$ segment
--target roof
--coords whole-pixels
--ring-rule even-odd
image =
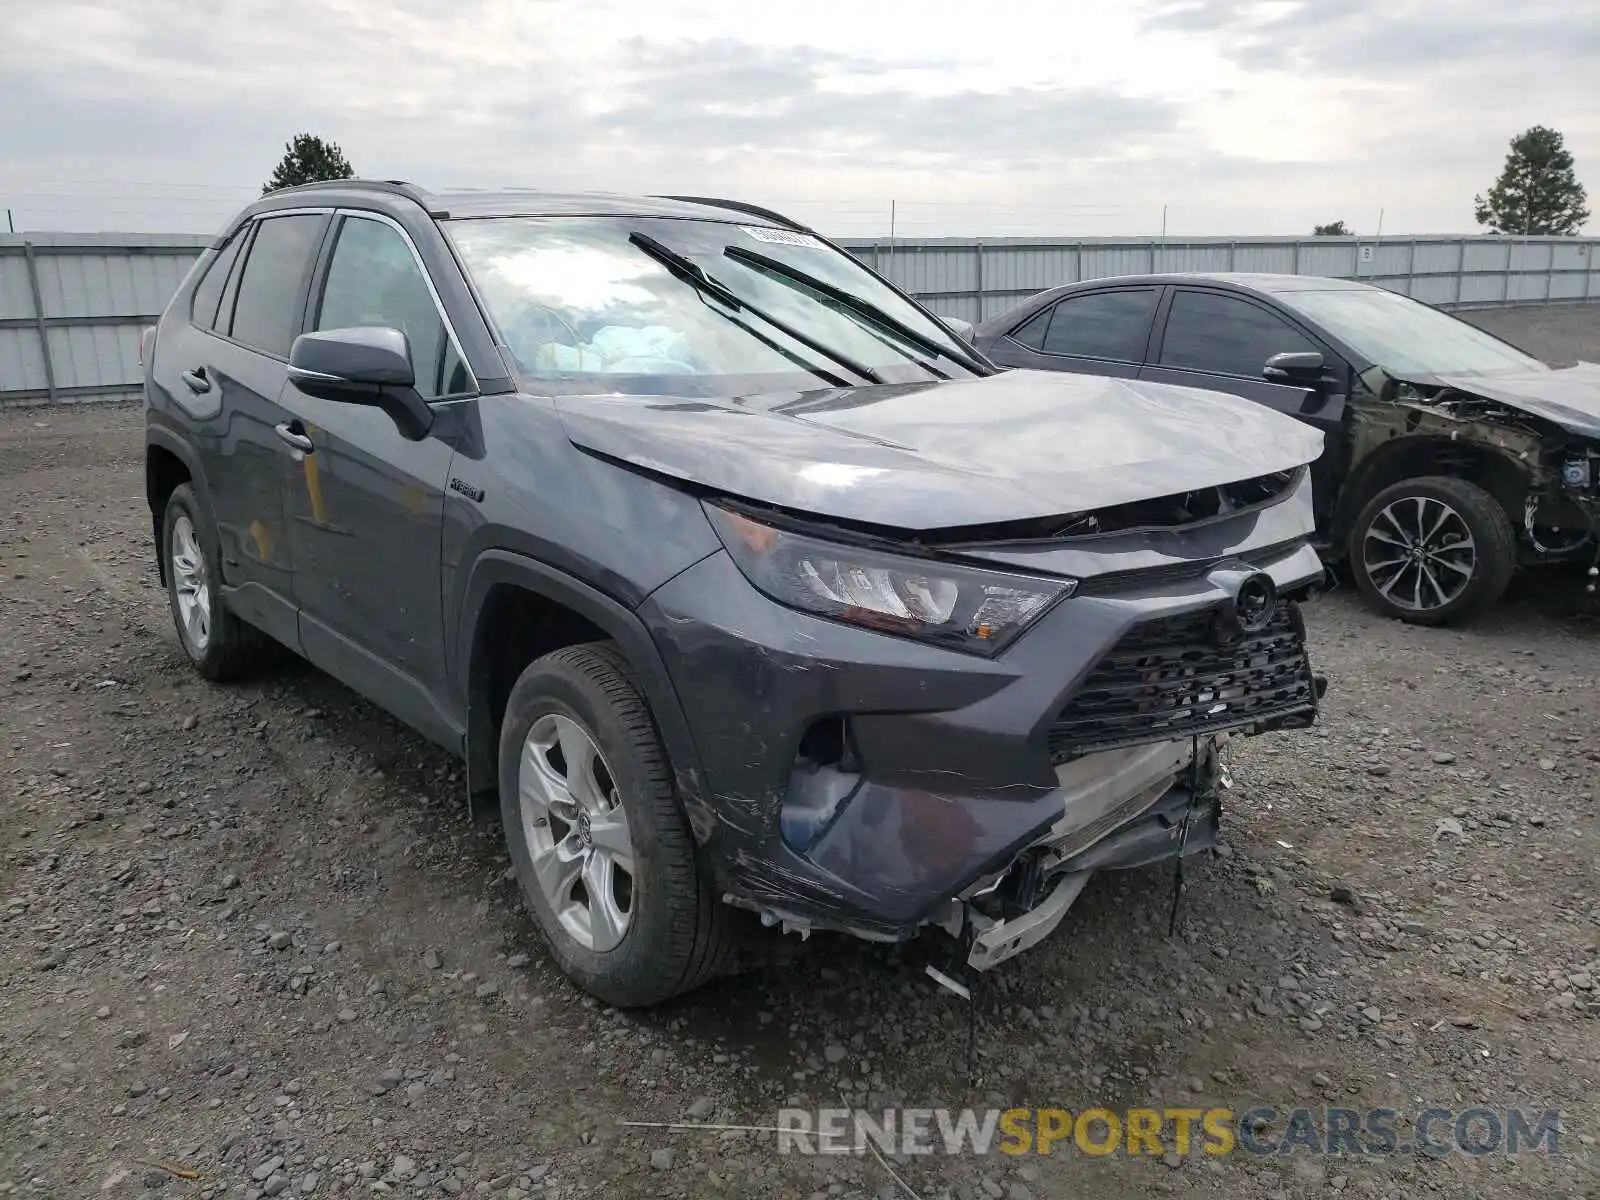
[[[776,213],[732,201],[594,192],[590,193],[547,192],[535,189],[465,189],[431,192],[406,182],[351,179],[301,185],[269,193],[256,203],[306,202],[316,200],[335,203],[376,194],[413,200],[438,218],[467,218],[537,216],[604,215],[733,221],[764,225],[795,225],[791,220]]]
[[[1113,280],[1117,283],[1175,284],[1205,282],[1251,291],[1272,293],[1297,291],[1380,290],[1365,282],[1323,276],[1240,272],[1179,272],[1162,274],[1118,276],[1084,280],[1068,285],[1060,290]]]

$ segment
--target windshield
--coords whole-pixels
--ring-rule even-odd
[[[1467,323],[1393,292],[1375,290],[1281,291],[1276,298],[1317,323],[1392,374],[1402,376],[1477,374],[1545,369],[1542,363]]]
[[[714,221],[606,216],[463,219],[449,221],[448,231],[528,385],[538,391],[703,395],[726,395],[859,384],[878,380],[897,383],[971,374],[960,365],[970,353],[909,300],[868,273],[859,263],[812,237],[785,229]],[[763,256],[878,310],[890,320],[876,324],[834,297],[758,263]],[[693,284],[663,261],[661,249],[688,260],[743,304],[728,304],[717,289]],[[897,322],[915,341],[891,329]]]

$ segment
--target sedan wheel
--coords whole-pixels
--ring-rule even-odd
[[[519,792],[520,814],[533,872],[549,908],[565,931],[583,948],[600,954],[620,945],[631,923],[634,888],[634,856],[627,816],[611,771],[589,733],[573,719],[561,714],[548,714],[535,721],[524,740]]]
[[[1444,607],[1463,593],[1473,577],[1477,562],[1476,544],[1464,518],[1445,501],[1428,496],[1407,496],[1383,507],[1366,530],[1362,546],[1365,571],[1382,597],[1401,608],[1421,612]]]
[[[1443,625],[1495,601],[1503,594],[1516,564],[1516,542],[1507,513],[1490,493],[1468,480],[1433,475],[1402,481],[1379,492],[1368,501],[1351,527],[1347,556],[1356,584],[1370,602],[1389,615],[1416,624]]]

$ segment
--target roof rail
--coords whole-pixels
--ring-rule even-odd
[[[660,198],[721,208],[741,212],[766,219],[796,231],[811,234],[815,234],[813,230],[789,217],[769,209],[744,202],[718,198],[684,195],[665,195]]]
[[[382,180],[354,178],[311,182],[276,190],[263,197],[329,188],[343,188],[372,191],[401,196],[412,200],[431,212],[432,197],[422,188],[403,180]]]

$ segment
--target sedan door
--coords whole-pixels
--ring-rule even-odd
[[[1273,308],[1244,295],[1176,286],[1163,308],[1161,326],[1140,379],[1227,392],[1267,405],[1324,431],[1325,452],[1312,467],[1313,490],[1319,519],[1330,512],[1346,467],[1347,451],[1343,424],[1348,394],[1349,368],[1331,350]],[[1315,352],[1324,355],[1324,378],[1318,387],[1271,382],[1262,375],[1267,359],[1282,352]]]
[[[452,746],[460,733],[440,702],[446,691],[440,557],[443,499],[454,450],[436,434],[412,441],[382,408],[312,397],[290,382],[283,393],[293,432],[301,441],[300,463],[287,497],[302,645],[309,659],[441,743]],[[474,403],[476,387],[412,243],[399,225],[375,213],[344,213],[323,257],[307,321],[310,330],[379,326],[400,329],[407,337],[419,394],[428,402]]]
[[[178,376],[166,389],[195,417],[194,435],[219,544],[222,585],[227,605],[245,619],[290,647],[299,645],[292,598],[290,549],[284,527],[284,485],[292,454],[279,429],[288,418],[278,401],[286,382],[288,349],[301,317],[313,256],[328,221],[325,212],[264,217],[235,236],[197,288],[190,325],[179,343],[161,355],[162,367]]]
[[[1070,294],[1028,318],[1008,334],[996,340],[987,352],[994,362],[1007,366],[1135,378],[1143,361],[1162,288],[1148,285],[1108,288]]]

